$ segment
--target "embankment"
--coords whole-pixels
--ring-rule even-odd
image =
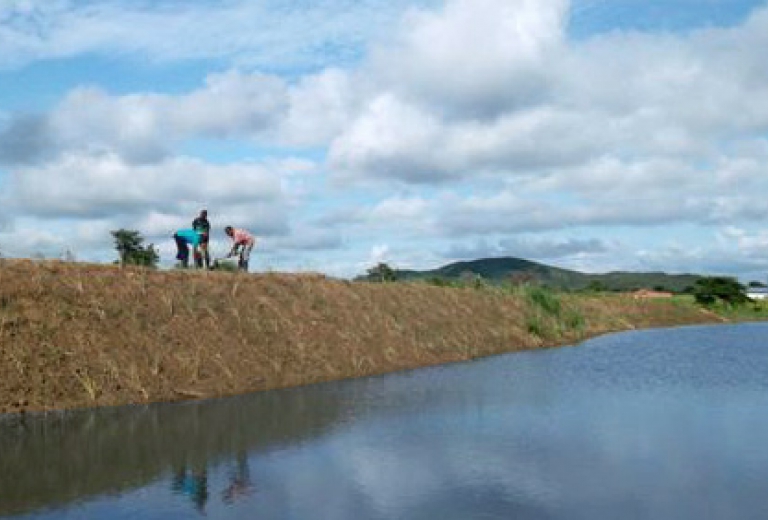
[[[371,284],[334,280],[318,275],[266,274],[248,275],[208,272],[153,271],[141,269],[120,269],[112,266],[4,260],[0,266],[0,413],[115,405],[221,396],[374,374],[525,349],[571,344],[609,331],[721,321],[692,305],[669,300],[645,301],[619,295],[558,295],[539,289],[446,288],[414,283]]]

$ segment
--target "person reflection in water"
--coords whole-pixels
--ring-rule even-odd
[[[189,470],[185,466],[175,472],[172,484],[172,487],[175,492],[189,496],[198,511],[205,514],[205,506],[209,498],[207,472],[206,468]]]
[[[230,477],[230,484],[222,493],[222,500],[228,504],[251,494],[253,486],[251,481],[249,468],[245,452],[240,452],[237,457],[237,463]]]

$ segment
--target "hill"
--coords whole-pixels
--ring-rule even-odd
[[[701,276],[693,274],[669,274],[662,272],[613,272],[602,274],[593,274],[564,269],[514,257],[498,257],[451,263],[436,269],[423,271],[411,270],[393,270],[398,280],[438,280],[453,281],[472,276],[479,276],[492,283],[501,283],[513,280],[534,280],[545,286],[566,290],[582,290],[590,288],[597,288],[610,291],[629,291],[643,288],[650,289],[662,289],[674,292],[683,292],[694,285]],[[372,279],[369,274],[361,279]]]

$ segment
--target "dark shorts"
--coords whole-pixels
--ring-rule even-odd
[[[176,243],[177,249],[177,254],[176,258],[179,260],[183,260],[187,259],[189,254],[188,247],[188,241],[184,238],[174,233],[174,238]]]

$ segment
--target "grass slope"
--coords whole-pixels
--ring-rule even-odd
[[[153,402],[228,395],[368,375],[533,348],[572,344],[596,334],[633,328],[714,322],[720,319],[688,303],[673,301],[643,301],[620,295],[557,294],[539,287],[504,290],[498,287],[470,288],[437,287],[420,283],[380,284],[334,280],[318,275],[266,274],[253,275],[209,272],[157,271],[109,266],[7,260],[0,262],[0,413]]]

